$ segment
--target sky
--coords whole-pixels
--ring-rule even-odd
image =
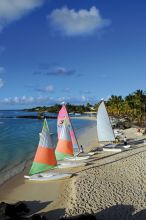
[[[59,0],[0,0],[0,109],[20,109],[29,108],[37,106],[48,106],[63,102],[75,104],[97,103],[102,98],[107,99],[112,95],[120,95],[123,97],[139,89],[146,90],[146,12],[146,0]]]

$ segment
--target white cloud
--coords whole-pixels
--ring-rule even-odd
[[[75,11],[74,9],[69,9],[66,7],[65,7],[61,9],[57,9],[53,10],[51,14],[47,16],[48,22],[49,20],[54,30],[57,30],[64,34],[69,36],[74,35],[81,35],[90,34],[97,30],[98,30],[110,24],[110,21],[106,19],[103,19],[98,9],[94,6],[88,10],[84,9],[80,9],[79,11]]]
[[[63,97],[65,96],[57,98],[56,101],[57,103],[66,102],[64,103],[79,104],[86,104],[88,102],[94,104],[92,103],[97,103],[97,101],[95,97],[88,97],[84,95],[76,97],[71,96]]]
[[[50,101],[53,100],[49,97],[34,97],[30,96],[30,97],[25,96],[19,97],[15,96],[17,97],[11,97],[5,98],[0,100],[0,103],[5,104],[9,104],[16,105],[14,104],[21,105],[27,105],[31,104],[32,105],[36,105],[46,103],[50,100]]]
[[[31,97],[24,96],[20,97],[17,96],[13,97],[9,97],[1,99],[0,100],[0,104],[5,105],[22,106],[30,106],[47,105],[53,105],[57,103],[60,104],[63,102],[67,103],[76,104],[86,104],[88,102],[92,104],[95,103],[97,103],[97,101],[94,97],[78,96],[77,97],[71,96],[54,97],[48,96],[43,97],[45,96],[34,97],[30,96]]]
[[[38,7],[42,4],[44,0],[0,0],[0,31],[8,24],[14,21],[19,19],[24,15],[30,11]]]
[[[4,82],[0,77],[0,87],[1,89],[4,85]]]

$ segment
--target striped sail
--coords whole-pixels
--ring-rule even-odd
[[[32,166],[29,173],[31,175],[45,171],[55,167],[56,165],[57,167],[57,163],[53,146],[52,147],[52,142],[51,140],[48,126],[47,121],[45,118],[44,121],[42,132],[40,134],[40,138],[39,143],[35,156]]]
[[[66,108],[64,104],[59,112],[57,122],[57,126],[58,138],[59,140],[62,126],[64,119],[65,118],[66,118],[68,126],[68,127],[70,134],[73,146],[75,152],[79,152],[79,147],[74,131],[73,127],[71,123],[71,121]]]
[[[59,137],[55,152],[56,156],[57,161],[58,160],[62,160],[67,157],[70,157],[74,155],[73,145],[71,139],[70,132],[68,128],[68,126],[67,119],[65,118],[61,127],[60,137]]]
[[[102,142],[102,141],[105,142],[115,141],[115,137],[114,134],[110,121],[106,108],[104,102],[102,102],[99,107],[97,113],[97,130],[98,140]]]

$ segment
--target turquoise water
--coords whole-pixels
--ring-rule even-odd
[[[26,161],[33,157],[37,148],[39,140],[39,134],[42,130],[43,120],[33,119],[17,119],[16,116],[23,115],[35,115],[36,113],[27,112],[19,111],[0,111],[0,174],[1,178],[0,179],[0,184],[2,181],[2,179],[7,179],[11,176],[19,172],[24,168]],[[81,119],[71,119],[74,128],[77,136],[88,126],[92,126],[96,121]],[[54,148],[56,146],[57,140],[57,119],[47,119],[52,140]]]

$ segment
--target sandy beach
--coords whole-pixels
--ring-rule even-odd
[[[125,129],[123,134],[127,136],[128,141],[131,145],[130,149],[119,153],[109,152],[98,152],[88,160],[88,165],[79,168],[55,170],[55,172],[65,172],[74,174],[72,178],[65,180],[39,183],[26,181],[23,177],[27,172],[27,170],[8,181],[0,187],[0,201],[4,201],[10,203],[14,203],[18,201],[22,201],[26,202],[31,210],[30,214],[38,212],[47,217],[54,220],[63,215],[69,216],[72,215],[76,215],[88,212],[89,213],[94,213],[100,219],[110,220],[121,219],[138,219],[142,220],[146,219],[146,146],[144,143],[145,136],[138,136],[135,128]],[[96,127],[88,127],[83,134],[78,137],[78,142],[83,145],[87,152],[92,149],[96,149],[99,145],[97,140]]]

